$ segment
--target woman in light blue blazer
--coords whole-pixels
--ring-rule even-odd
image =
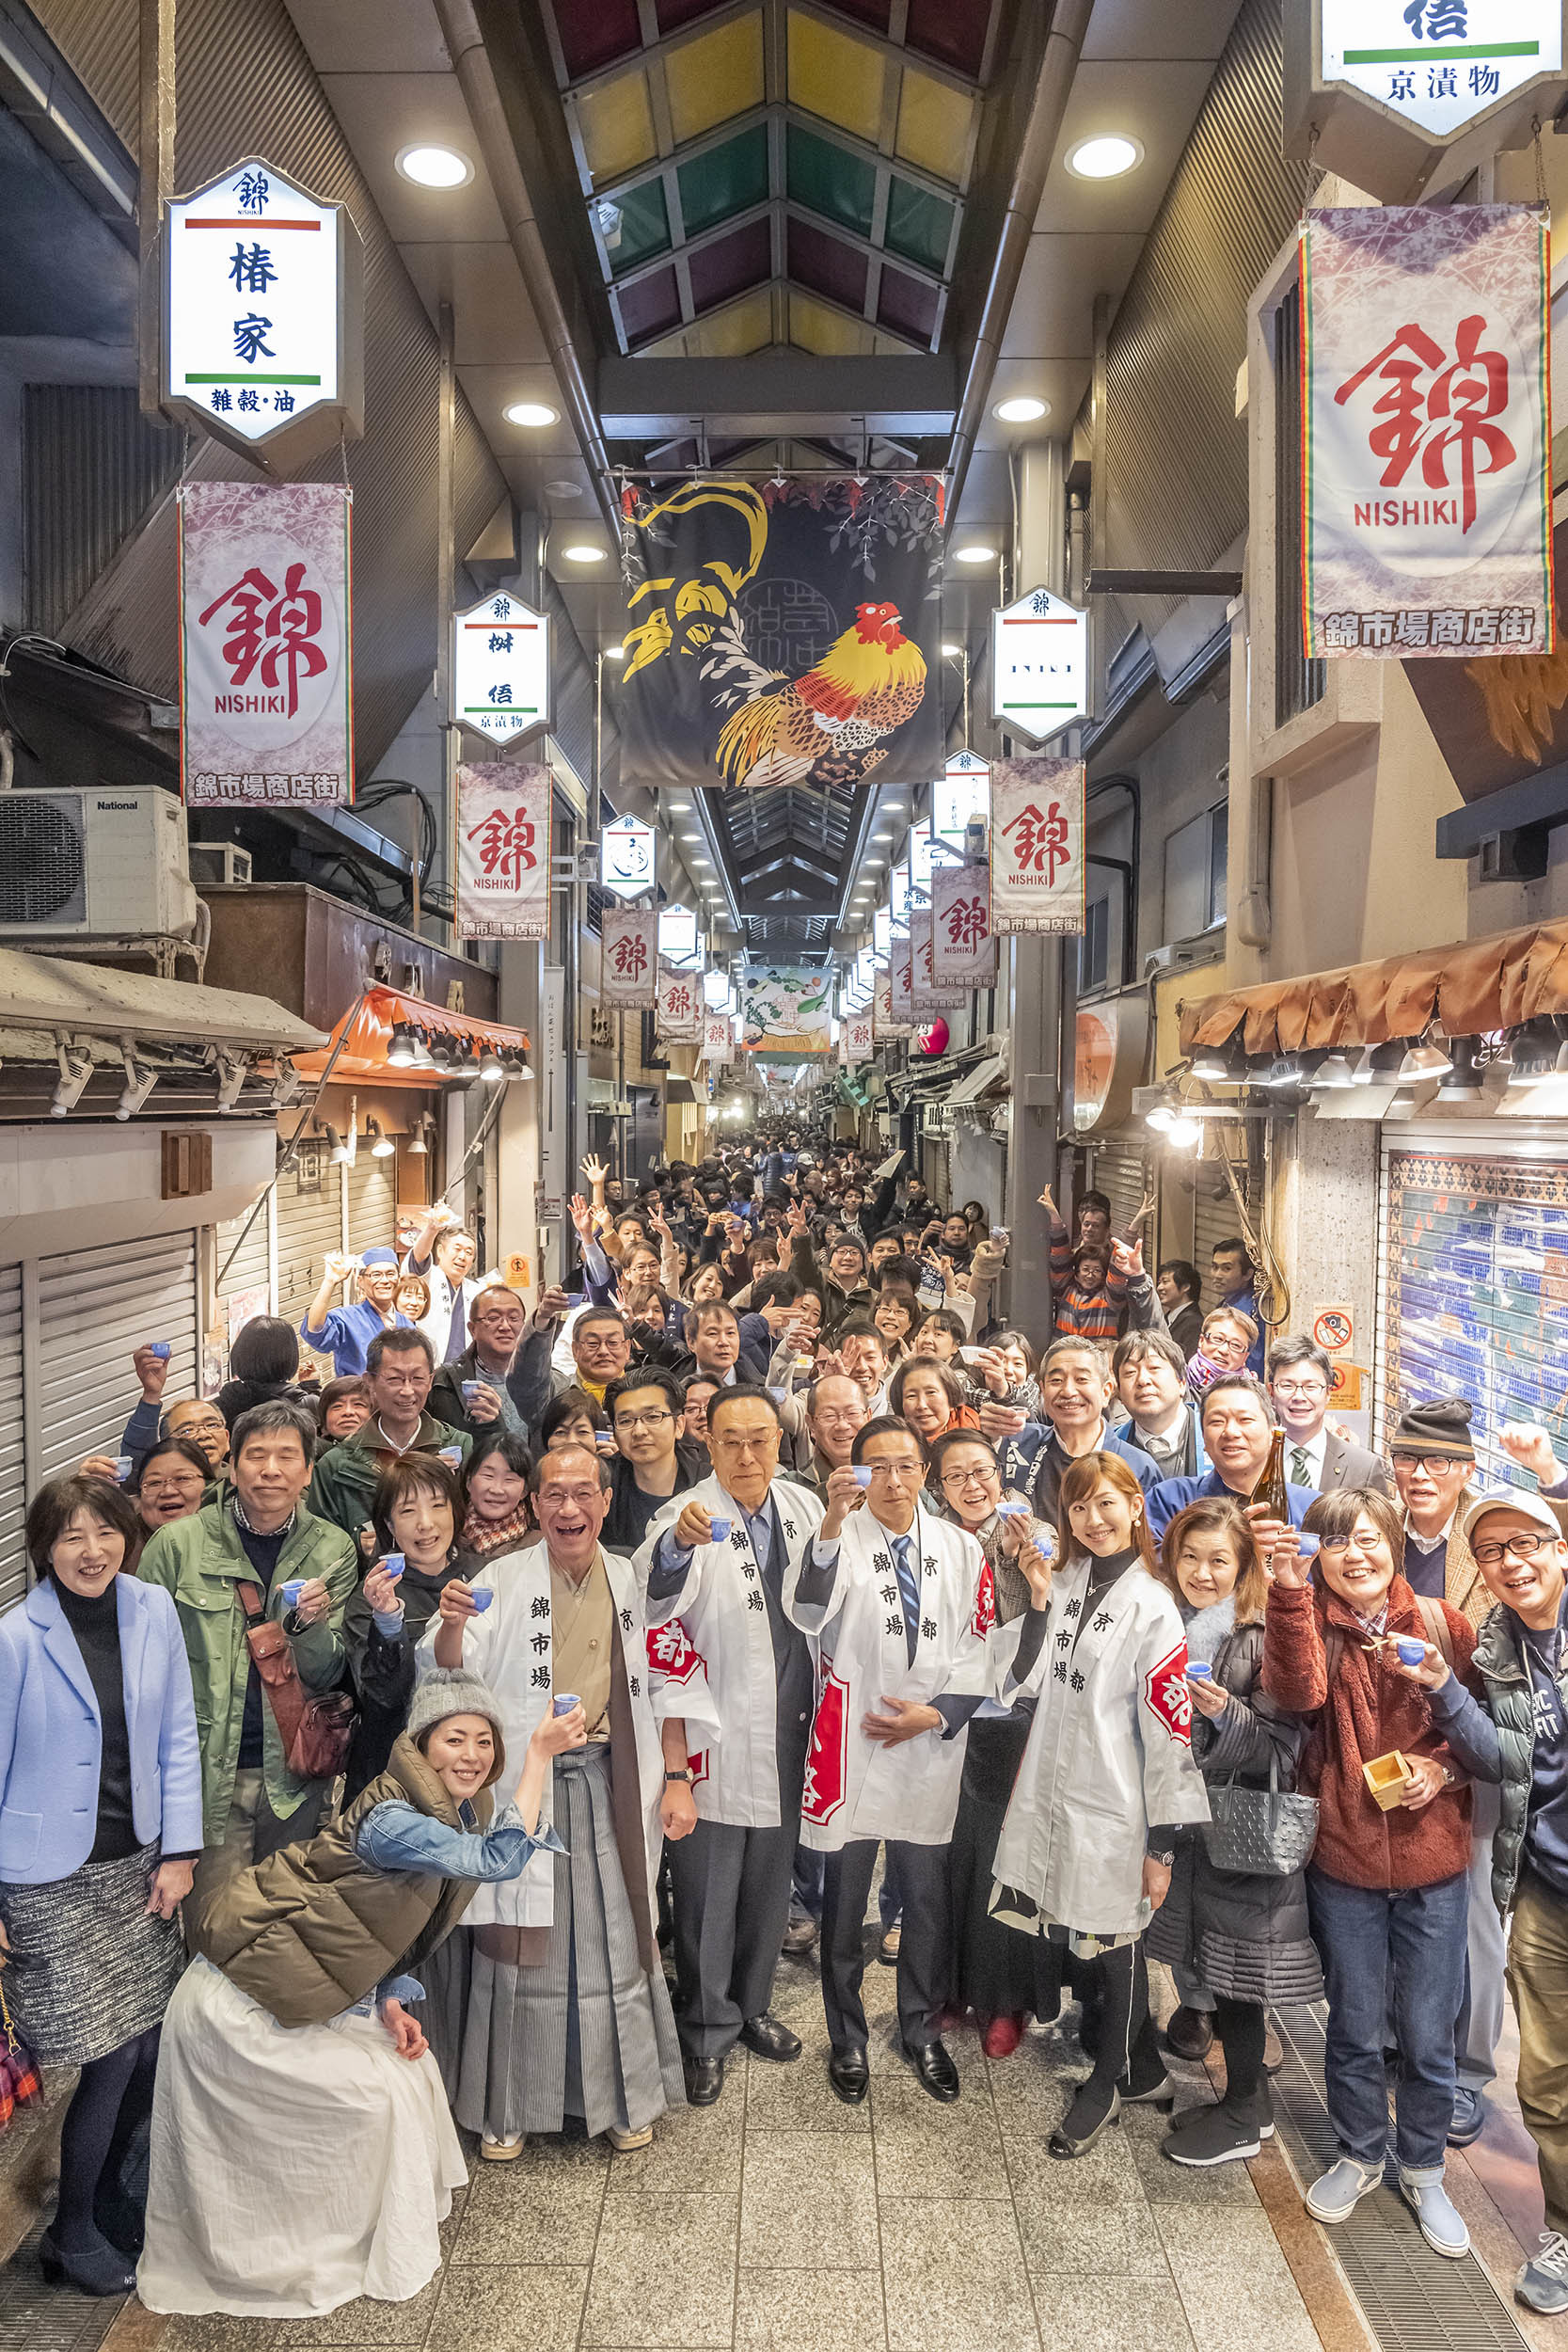
[[[177,1612],[167,1592],[119,1574],[141,1532],[132,1501],[103,1478],[67,1476],[42,1488],[26,1514],[26,1548],[39,1582],[0,1622],[0,1943],[6,1949],[17,2024],[41,2063],[80,2067],[79,2082],[62,2123],[59,2207],[39,2251],[46,2276],[99,2296],[131,2291],[142,2218],[120,2185],[120,2165],[136,2124],[150,2111],[161,2018],[184,1963],[177,1906],[188,1892],[202,1839],[199,1754],[189,1668]]]

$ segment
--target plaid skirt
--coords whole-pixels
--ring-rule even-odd
[[[150,1878],[160,1860],[155,1841],[119,1860],[84,1865],[63,1880],[39,1884],[0,1882],[0,1911],[14,1962],[6,1971],[7,1992],[18,2030],[40,2064],[81,2065],[106,2055],[160,2022],[186,1962],[180,1923],[146,1914]]]

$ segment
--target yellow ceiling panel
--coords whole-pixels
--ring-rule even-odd
[[[645,77],[640,69],[618,77],[576,99],[580,132],[589,167],[596,183],[613,179],[650,159],[656,151],[652,115]]]
[[[968,152],[974,102],[970,96],[906,65],[903,72],[895,143],[897,155],[952,183],[959,183]]]
[[[700,356],[713,358],[742,357],[767,346],[772,341],[772,307],[770,290],[766,286],[757,288],[735,303],[701,322]]]
[[[789,341],[796,346],[819,356],[868,356],[873,341],[872,329],[863,322],[858,322],[792,287],[789,292]]]
[[[789,102],[841,126],[867,143],[876,144],[880,129],[884,68],[884,54],[866,43],[792,8],[787,22],[787,70]]]
[[[697,136],[720,122],[763,103],[765,90],[761,12],[756,11],[717,27],[712,32],[669,50],[664,64],[673,134],[678,145]]]

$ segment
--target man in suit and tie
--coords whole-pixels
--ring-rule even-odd
[[[1285,1471],[1288,1482],[1323,1492],[1365,1486],[1388,1496],[1394,1490],[1388,1471],[1374,1454],[1326,1427],[1332,1376],[1330,1359],[1313,1341],[1300,1335],[1279,1339],[1269,1351],[1267,1378],[1277,1422],[1286,1435]]]

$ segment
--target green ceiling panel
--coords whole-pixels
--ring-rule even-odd
[[[765,126],[760,124],[679,166],[677,179],[683,221],[689,238],[750,207],[766,200],[769,193],[767,134]]]
[[[952,205],[895,175],[891,179],[885,238],[888,248],[939,275],[944,274],[953,218]]]
[[[835,221],[863,236],[870,235],[876,190],[876,167],[855,154],[790,122],[786,134],[786,161],[789,198],[819,215]]]
[[[671,234],[662,180],[656,176],[603,202],[606,207],[612,201],[620,215],[618,240],[612,223],[607,229],[603,215],[603,207],[599,207],[601,233],[605,235],[612,273],[618,277],[670,247]]]

